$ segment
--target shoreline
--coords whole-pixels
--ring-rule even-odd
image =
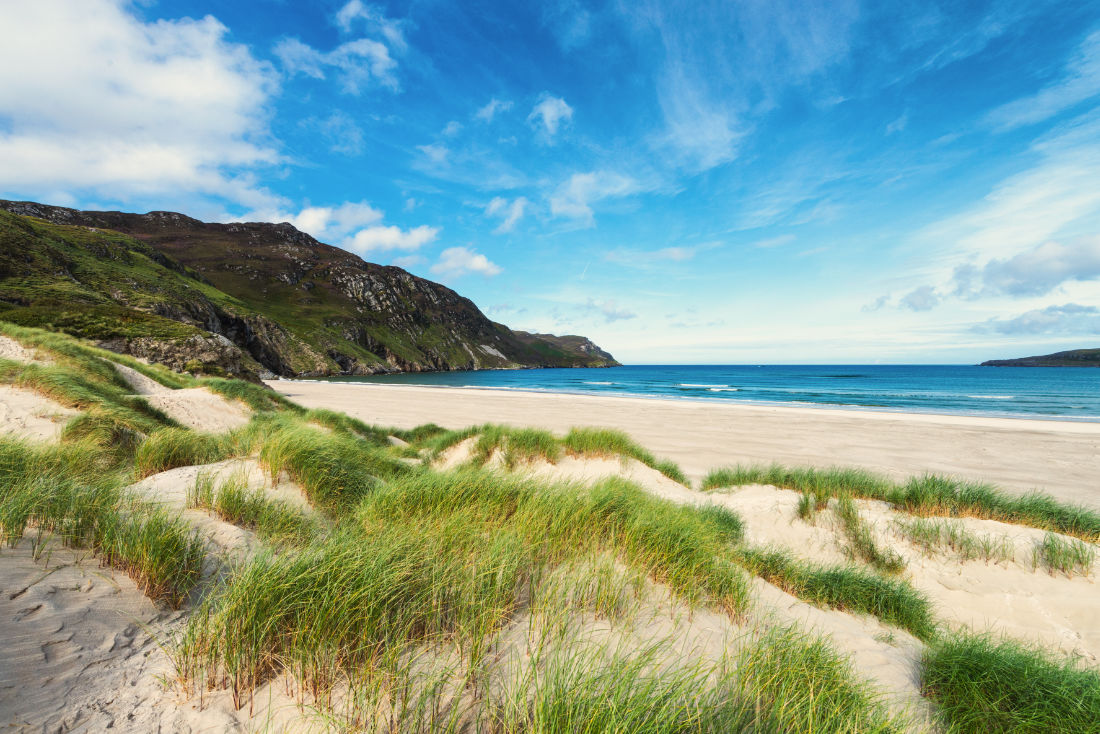
[[[668,402],[674,404],[702,404],[714,406],[761,408],[798,411],[851,413],[869,416],[896,416],[927,417],[933,419],[969,418],[982,419],[1092,425],[1100,433],[1100,415],[1079,417],[1048,414],[1020,414],[1012,413],[918,410],[885,406],[865,406],[848,403],[815,403],[807,401],[767,401],[747,399],[729,399],[685,396],[647,395],[630,393],[598,392],[511,387],[504,386],[450,385],[421,385],[318,378],[278,378],[264,381],[270,388],[280,382],[362,386],[385,388],[495,392],[533,396],[563,396],[567,397]]]
[[[777,463],[796,466],[857,466],[899,479],[932,472],[977,481],[987,481],[1012,492],[1043,491],[1063,500],[1100,509],[1100,423],[1027,418],[950,415],[800,406],[766,406],[730,402],[594,395],[490,388],[406,386],[381,383],[275,380],[266,384],[306,407],[340,410],[371,424],[407,428],[432,421],[448,429],[491,423],[538,427],[561,433],[574,426],[596,426],[621,429],[659,456],[676,461],[695,482],[711,470],[740,463]]]

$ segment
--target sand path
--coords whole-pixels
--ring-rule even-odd
[[[865,411],[735,405],[698,402],[466,389],[276,380],[267,384],[306,407],[340,410],[369,423],[407,428],[430,421],[451,429],[487,422],[540,427],[563,432],[574,426],[603,426],[621,429],[659,456],[677,461],[689,477],[696,481],[712,469],[741,462],[756,462],[822,466],[839,465],[860,466],[898,478],[930,472],[987,481],[1014,491],[1040,489],[1062,500],[1100,508],[1100,423],[893,413]]]

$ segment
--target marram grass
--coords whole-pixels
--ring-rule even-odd
[[[894,551],[880,547],[866,521],[860,516],[858,508],[849,494],[842,494],[837,497],[835,509],[843,531],[848,539],[848,550],[852,556],[866,562],[878,570],[890,574],[900,573],[905,567],[904,559]]]
[[[937,627],[929,601],[922,593],[903,580],[887,578],[852,567],[821,567],[799,559],[782,550],[741,547],[736,552],[738,561],[753,573],[795,596],[809,602],[848,611],[873,615],[885,623],[901,627],[920,639],[930,639],[935,635]]]
[[[232,475],[218,485],[211,474],[200,474],[195,483],[188,491],[187,506],[213,511],[222,519],[243,528],[252,530],[265,541],[272,544],[302,546],[307,544],[321,532],[321,523],[317,518],[288,503],[268,498],[263,489],[250,489],[244,475]]]
[[[1068,576],[1079,575],[1088,576],[1092,569],[1096,555],[1096,547],[1073,538],[1066,538],[1047,532],[1042,541],[1033,551],[1033,566],[1046,568],[1052,574],[1059,572]]]
[[[926,516],[975,517],[1031,526],[1077,537],[1088,542],[1100,542],[1100,513],[1084,507],[1066,504],[1038,492],[1017,496],[1008,495],[988,485],[929,475],[913,478],[902,484],[864,470],[839,468],[822,469],[785,467],[775,464],[738,466],[713,471],[704,480],[702,489],[707,490],[751,484],[766,484],[832,497],[847,493],[855,497],[883,500],[913,514]]]
[[[428,459],[434,459],[445,450],[470,437],[478,437],[473,449],[472,464],[479,465],[486,463],[495,451],[500,451],[505,464],[509,468],[538,459],[554,463],[565,453],[574,456],[594,456],[614,458],[633,458],[686,487],[689,483],[679,466],[669,460],[660,460],[626,434],[615,429],[578,427],[573,428],[561,439],[548,431],[535,428],[516,428],[493,424],[486,424],[459,430],[446,431],[433,426],[422,427],[406,434],[410,440],[427,450]]]
[[[95,443],[36,445],[0,438],[0,533],[8,544],[14,544],[32,527],[36,540],[35,555],[40,554],[42,541],[56,538],[68,546],[93,548],[102,562],[126,571],[150,597],[178,607],[200,578],[204,555],[203,542],[184,521],[132,500],[122,490],[123,475],[118,470],[96,469],[100,452]]]
[[[1015,557],[1015,546],[1011,538],[1004,535],[997,537],[986,536],[968,531],[958,520],[915,517],[896,521],[896,527],[901,536],[913,543],[926,555],[931,555],[936,552],[949,552],[963,562],[978,559],[988,561],[1012,561]]]
[[[1066,732],[1093,734],[1100,732],[1100,675],[1093,669],[1085,669],[1019,642],[982,635],[961,633],[942,637],[929,645],[922,659],[922,686],[924,694],[937,704],[939,713],[948,729],[961,734]]]

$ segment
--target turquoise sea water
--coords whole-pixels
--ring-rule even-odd
[[[915,412],[1040,417],[1100,421],[1100,368],[999,368],[968,366],[837,365],[817,366],[635,366],[600,369],[548,369],[429,373],[347,378],[337,378],[342,381],[454,387],[525,390],[708,401],[866,408]]]

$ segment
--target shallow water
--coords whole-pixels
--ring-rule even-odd
[[[956,366],[854,365],[675,366],[635,365],[600,369],[501,370],[336,378],[341,381],[437,386],[506,389],[695,400],[847,407],[955,414],[1048,417],[1100,421],[1100,368],[1041,368]]]

